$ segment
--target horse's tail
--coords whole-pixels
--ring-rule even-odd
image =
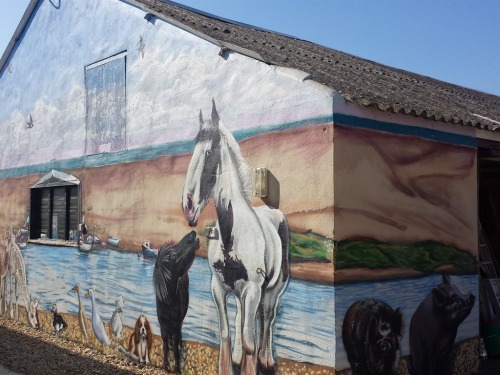
[[[290,236],[288,224],[284,215],[283,215],[278,227],[278,234],[281,240],[282,250],[282,260],[281,267],[283,282],[285,282],[288,280],[290,273],[289,249],[290,243]]]

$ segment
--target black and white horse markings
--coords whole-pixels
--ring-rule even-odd
[[[273,371],[275,367],[273,355],[272,328],[279,300],[286,286],[289,276],[289,231],[285,216],[281,211],[265,206],[254,208],[250,205],[249,181],[248,170],[236,141],[232,135],[222,124],[213,101],[211,120],[204,120],[201,111],[199,117],[200,126],[193,155],[189,165],[182,200],[183,213],[190,226],[196,226],[201,213],[209,201],[213,197],[218,219],[216,226],[215,238],[209,241],[208,258],[212,273],[211,287],[219,318],[220,338],[219,375],[233,374],[232,362],[240,365],[240,374],[257,374],[257,359],[264,370]],[[235,342],[232,354],[226,301],[229,293],[235,294],[237,308],[235,328]],[[260,324],[258,346],[256,324],[258,313]]]

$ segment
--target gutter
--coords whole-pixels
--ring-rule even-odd
[[[9,58],[17,43],[21,37],[25,30],[33,12],[37,6],[40,0],[31,0],[22,18],[15,31],[0,60],[0,75],[4,71],[5,65]]]

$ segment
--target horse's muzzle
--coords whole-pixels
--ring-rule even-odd
[[[183,213],[190,226],[192,227],[197,225],[197,216],[196,218],[197,209],[195,209],[192,196],[193,195],[189,194],[186,197],[185,203],[183,203]]]

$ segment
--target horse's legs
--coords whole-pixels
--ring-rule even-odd
[[[3,315],[4,311],[5,296],[4,289],[4,277],[3,279],[0,275],[0,315]]]
[[[163,368],[168,371],[169,371],[169,344],[170,338],[167,332],[161,332],[162,339],[163,343],[163,352],[164,356],[163,363]]]
[[[180,355],[180,346],[181,344],[180,337],[179,333],[174,333],[173,336],[173,342],[174,362],[174,373],[176,374],[180,374],[180,362],[181,364]]]
[[[234,364],[240,365],[242,358],[242,310],[240,298],[236,297],[235,299],[237,308],[236,312],[235,323],[235,340],[232,355],[232,359]]]
[[[18,321],[19,319],[19,289],[18,291],[19,286],[19,282],[17,278],[15,280],[15,320]]]
[[[226,307],[226,295],[222,287],[216,277],[212,275],[212,293],[219,319],[220,342],[219,357],[219,368],[218,375],[233,375],[233,371],[231,353],[231,342]]]
[[[10,319],[14,319],[14,311],[13,298],[14,300],[13,293],[14,295],[13,289],[13,285],[12,276],[9,271],[9,313]]]
[[[259,348],[258,357],[260,365],[267,371],[273,371],[275,367],[275,362],[273,356],[273,339],[272,326],[275,319],[281,293],[285,285],[285,283],[280,282],[272,288],[264,291],[260,308],[261,315],[260,326],[261,327]]]
[[[260,286],[249,284],[242,295],[243,319],[242,343],[244,351],[240,371],[240,375],[256,375],[257,360],[256,339],[256,327],[255,327],[257,311],[259,307],[261,296],[261,291]]]

